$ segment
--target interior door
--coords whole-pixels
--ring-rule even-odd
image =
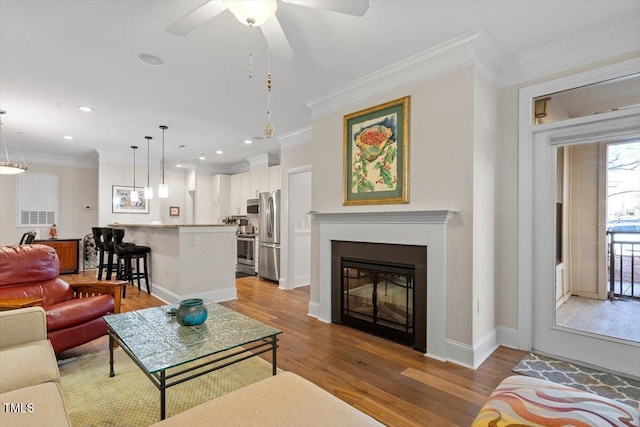
[[[605,118],[589,121],[581,125],[558,125],[533,133],[533,164],[532,259],[532,347],[534,351],[565,359],[573,360],[638,377],[640,377],[640,344],[557,326],[555,316],[556,280],[556,198],[557,182],[556,167],[558,147],[573,144],[611,142],[634,133],[640,136],[640,113],[621,117]]]

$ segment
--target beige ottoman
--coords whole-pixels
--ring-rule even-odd
[[[204,403],[153,425],[159,427],[175,426],[180,427],[214,426],[218,425],[227,427],[238,426],[250,426],[273,427],[292,426],[300,427],[309,426],[380,426],[384,425],[374,419],[299,376],[289,372],[284,372]]]

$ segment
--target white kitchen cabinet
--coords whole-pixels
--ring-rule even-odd
[[[260,171],[253,171],[250,173],[251,187],[249,197],[250,198],[258,198],[259,196],[259,192],[261,191],[260,178]]]
[[[230,180],[230,215],[239,215],[241,212],[242,186],[241,185],[241,174],[237,174],[235,175],[231,175]]]
[[[270,180],[270,172],[271,168],[267,168],[259,171],[258,170],[259,178],[259,192],[264,192],[271,191]]]
[[[281,166],[279,165],[277,166],[273,166],[268,169],[269,175],[268,180],[269,184],[268,190],[264,191],[273,191],[281,189]]]
[[[222,223],[222,218],[229,215],[222,215],[221,213],[221,209],[219,204],[212,204],[210,209],[211,221],[212,224],[218,224]]]
[[[247,199],[251,198],[255,198],[255,196],[252,196],[251,177],[250,173],[244,173],[240,175],[241,192],[240,207],[240,212],[242,215],[246,215]]]
[[[221,223],[223,218],[231,214],[230,185],[230,176],[223,174],[212,175],[211,182],[211,202],[212,206],[211,211],[211,219],[212,223]]]

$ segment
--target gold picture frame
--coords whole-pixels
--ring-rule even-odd
[[[410,112],[410,96],[401,98],[344,116],[343,133],[343,205],[388,204],[409,203],[409,184]]]

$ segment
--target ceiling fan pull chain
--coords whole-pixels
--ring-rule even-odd
[[[268,65],[267,82],[267,108],[268,122],[265,129],[265,135],[267,139],[271,139],[273,132],[273,126],[271,122],[271,116],[270,105],[272,86],[272,82],[270,70],[270,48],[268,48],[268,62],[267,67]]]
[[[249,49],[249,78],[252,79],[252,74],[253,74],[252,70],[253,60],[252,53],[253,37],[254,29],[253,25],[250,25],[250,29],[249,34],[250,32]]]

